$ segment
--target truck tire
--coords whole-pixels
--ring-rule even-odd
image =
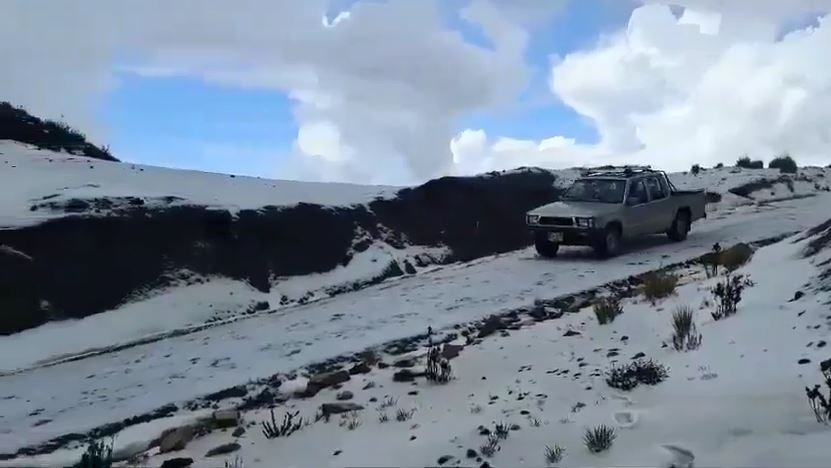
[[[541,257],[548,258],[552,258],[556,257],[559,249],[559,243],[554,243],[542,238],[537,238],[535,241],[535,247],[537,252]]]
[[[601,238],[599,238],[594,246],[595,252],[599,258],[610,258],[615,256],[619,253],[621,245],[622,233],[619,226],[614,224],[606,227],[603,232]]]
[[[667,232],[668,238],[673,241],[678,242],[685,240],[690,229],[690,214],[686,211],[679,211],[676,215],[670,228]]]

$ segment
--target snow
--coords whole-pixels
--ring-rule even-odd
[[[491,463],[500,466],[544,466],[543,447],[558,444],[566,448],[563,466],[667,466],[691,452],[696,466],[826,466],[831,453],[827,443],[831,428],[815,422],[802,389],[819,381],[818,362],[829,357],[827,348],[806,347],[807,343],[831,338],[828,323],[815,330],[813,324],[827,322],[826,293],[788,303],[794,292],[810,281],[815,272],[800,255],[802,246],[787,241],[759,250],[751,263],[738,272],[751,275],[756,285],[746,291],[737,315],[717,322],[710,317],[711,307],[700,306],[716,279],[706,279],[701,271],[686,270],[676,295],[654,306],[639,298],[624,301],[624,314],[608,325],[598,325],[590,309],[555,320],[534,325],[465,349],[453,363],[455,380],[446,385],[392,383],[392,368],[353,379],[343,387],[356,393],[356,402],[368,408],[359,414],[362,425],[353,431],[339,425],[335,416],[330,423],[318,422],[285,439],[267,440],[256,430],[249,430],[241,440],[243,447],[239,453],[247,467],[384,466],[434,466],[440,456],[451,455],[464,464],[468,447],[477,451],[484,442],[476,427],[502,421],[521,426],[504,441]],[[626,362],[638,351],[670,367],[670,377],[664,383],[627,392],[612,389],[591,371],[605,372],[614,362]],[[660,347],[671,335],[670,314],[679,305],[691,305],[704,340],[701,348],[689,353]],[[598,456],[588,452],[581,441],[584,430],[601,424],[615,426],[618,436],[611,450]],[[174,455],[193,457],[197,464],[218,463],[203,456],[212,447],[232,440],[227,434],[216,434],[194,441],[185,451]],[[378,419],[378,404],[388,395],[398,399],[398,409],[417,408],[411,422],[395,422],[394,409],[387,410],[393,420],[382,424]],[[309,419],[321,403],[334,400],[334,391],[324,391],[313,399],[291,401],[291,408]],[[258,423],[268,417],[267,410],[246,414],[247,420]],[[582,336],[561,338],[565,329],[581,330]],[[570,369],[566,377],[545,372],[555,369]],[[620,348],[618,357],[606,357],[610,348]],[[152,457],[147,464],[158,465],[166,457]],[[368,381],[377,382],[375,388],[361,390]],[[796,363],[802,357],[812,360],[808,366]],[[541,427],[533,427],[530,418],[539,418]],[[578,401],[587,406],[575,410]],[[275,410],[280,418],[285,408]]]
[[[0,229],[35,224],[58,216],[45,210],[29,211],[31,205],[53,195],[58,196],[48,200],[54,202],[101,197],[142,197],[152,204],[152,200],[170,196],[181,198],[180,204],[191,204],[228,209],[234,212],[244,209],[258,209],[268,205],[289,206],[302,202],[336,206],[344,206],[369,202],[378,197],[392,197],[398,191],[398,187],[370,186],[336,183],[320,183],[276,180],[156,167],[104,161],[38,149],[15,142],[0,139],[0,185],[3,195],[0,199]]]
[[[574,292],[695,256],[709,249],[716,241],[726,245],[804,229],[826,220],[827,195],[770,204],[735,207],[696,225],[685,244],[668,243],[663,237],[646,238],[615,261],[598,262],[586,248],[565,249],[559,259],[545,262],[526,250],[425,271],[417,275],[386,281],[376,286],[298,307],[293,307],[192,333],[55,366],[40,368],[3,377],[0,398],[0,452],[7,452],[70,432],[80,432],[105,423],[144,413],[170,402],[180,402],[253,379],[293,370],[308,364],[422,332],[430,325],[438,329],[531,303],[536,298],[550,298]],[[15,344],[17,349],[40,349],[51,336],[40,337],[35,332]],[[49,356],[35,356],[32,352],[17,360],[4,360],[7,367],[26,367]],[[53,419],[50,423],[32,427],[40,419]],[[80,337],[96,331],[93,327],[88,332],[76,331]],[[253,297],[240,297],[246,303]],[[786,287],[783,294],[793,295]]]

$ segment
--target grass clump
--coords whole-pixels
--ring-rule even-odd
[[[617,316],[623,313],[623,309],[619,299],[614,297],[603,298],[593,305],[593,310],[597,318],[598,323],[602,325],[613,322]]]
[[[553,447],[546,445],[545,450],[545,459],[547,464],[551,465],[555,465],[561,462],[565,453],[565,449],[559,445],[555,444]]]
[[[480,447],[479,452],[484,456],[488,458],[492,458],[500,449],[500,438],[495,434],[490,434],[487,439],[485,443]]]
[[[644,295],[650,302],[654,303],[673,294],[678,282],[678,278],[674,275],[662,272],[652,272],[645,275],[643,280],[642,291]]]
[[[413,416],[416,410],[414,408],[410,410],[398,409],[396,413],[396,419],[398,422],[402,422],[409,421]]]
[[[748,156],[744,156],[738,159],[736,163],[736,167],[748,169],[760,169],[764,168],[764,163],[760,160],[751,160]]]
[[[628,391],[633,389],[640,384],[651,385],[655,385],[665,380],[668,376],[668,369],[663,365],[652,360],[639,359],[625,365],[614,367],[608,371],[606,381],[609,386],[624,391]]]
[[[270,440],[280,437],[288,437],[303,427],[303,419],[298,417],[299,411],[293,412],[287,412],[284,416],[282,424],[278,425],[272,408],[270,411],[270,421],[262,421],[262,432],[265,437]]]
[[[827,397],[821,393],[821,385],[816,385],[812,388],[807,387],[805,388],[810,407],[814,413],[818,422],[828,425],[831,420],[831,358],[820,363],[820,368],[823,375],[828,392]]]
[[[687,306],[680,306],[673,312],[672,321],[673,330],[672,341],[673,347],[678,351],[689,351],[697,349],[700,345],[702,341],[702,336],[697,330],[693,317],[693,311],[691,307]]]
[[[113,446],[113,442],[111,439],[109,443],[99,440],[97,441],[90,441],[85,452],[82,456],[80,461],[70,467],[73,468],[110,468],[113,462],[112,458]]]
[[[587,429],[584,435],[584,443],[589,451],[592,453],[600,453],[611,448],[617,436],[615,430],[611,427],[605,425],[601,425],[591,429]]]

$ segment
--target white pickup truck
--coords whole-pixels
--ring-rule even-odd
[[[592,246],[601,257],[615,256],[619,251],[622,242],[636,236],[664,233],[673,241],[682,241],[686,238],[693,222],[706,216],[706,196],[704,190],[685,191],[677,190],[664,172],[641,166],[628,166],[620,168],[605,168],[587,171],[569,187],[559,201],[536,208],[526,214],[526,223],[533,235],[537,252],[544,257],[555,257],[560,245],[579,245]]]

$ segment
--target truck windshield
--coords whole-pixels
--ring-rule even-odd
[[[565,200],[574,201],[609,203],[622,203],[625,189],[625,180],[596,179],[582,179],[576,181],[571,185],[562,198]]]

